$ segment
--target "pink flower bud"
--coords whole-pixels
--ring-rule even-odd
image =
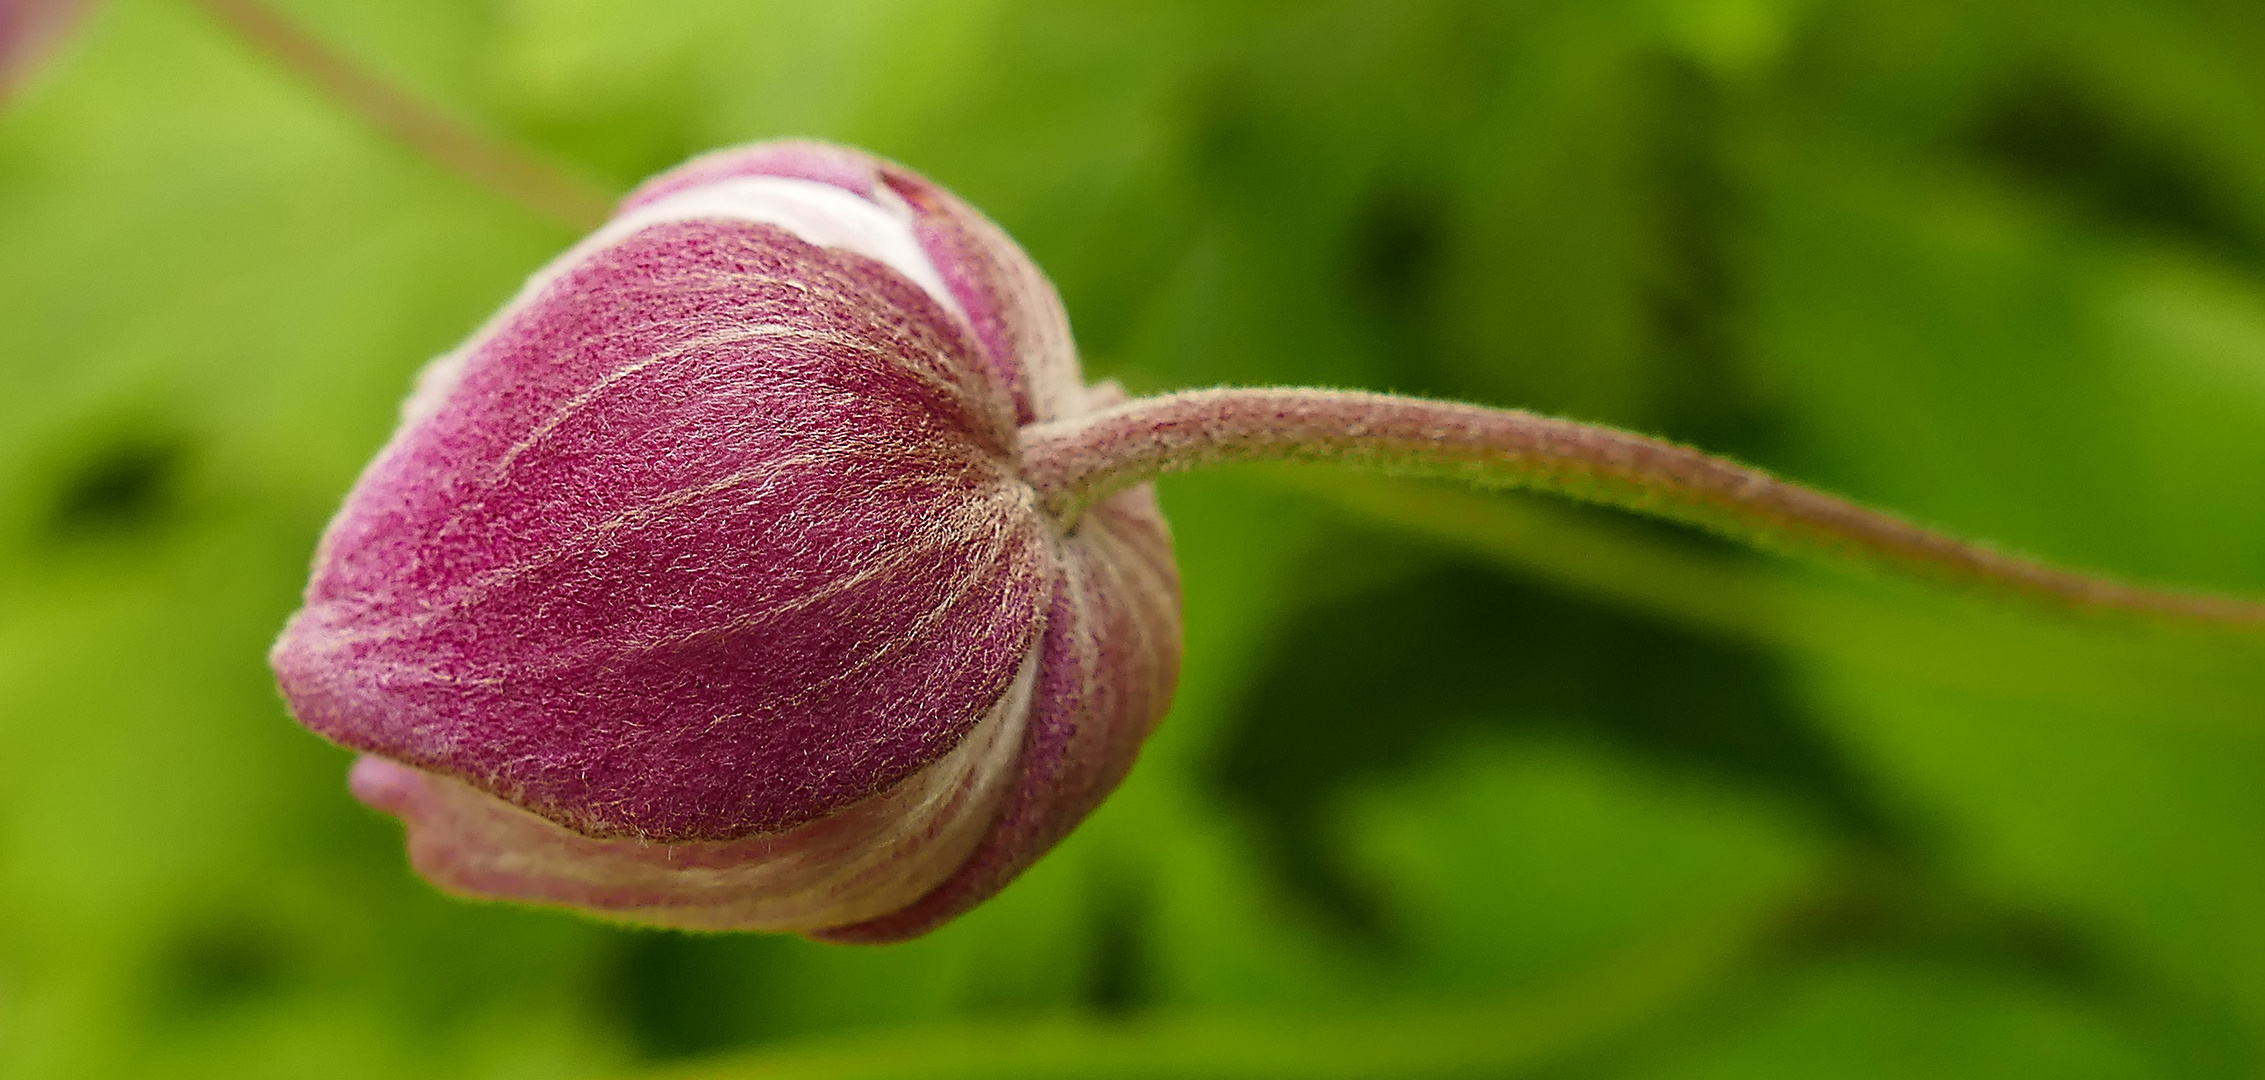
[[[355,794],[407,822],[412,862],[433,882],[460,893],[576,907],[629,921],[696,928],[791,930],[875,942],[921,934],[992,894],[1055,843],[1118,783],[1170,697],[1179,655],[1177,582],[1166,528],[1146,485],[1105,499],[1065,529],[1021,475],[1018,429],[1085,413],[1115,398],[1083,386],[1060,301],[1035,266],[993,223],[923,178],[855,151],[813,143],[769,143],[707,155],[644,185],[602,229],[540,272],[488,326],[425,372],[394,437],[365,472],[323,538],[305,600],[271,655],[290,708],[308,728],[366,754],[352,770]]]

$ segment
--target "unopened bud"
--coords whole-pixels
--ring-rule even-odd
[[[1020,470],[1018,429],[1086,414],[1114,398],[1083,386],[1060,300],[1027,256],[992,223],[926,179],[860,153],[818,143],[770,143],[708,155],[647,183],[606,226],[539,273],[487,327],[426,371],[392,440],[367,469],[322,539],[311,584],[271,657],[294,714],[312,730],[367,754],[353,769],[355,794],[406,821],[416,868],[452,892],[582,908],[628,921],[698,928],[792,930],[860,941],[920,934],[994,893],[1063,836],[1119,782],[1169,699],[1179,659],[1178,593],[1168,534],[1146,485],[1101,500],[1069,528],[1050,516]]]

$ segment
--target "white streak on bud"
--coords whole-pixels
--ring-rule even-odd
[[[884,205],[829,184],[795,178],[765,176],[740,178],[704,185],[670,195],[616,217],[531,276],[513,300],[466,342],[483,341],[541,295],[551,283],[600,252],[656,225],[693,220],[737,221],[777,226],[813,245],[852,252],[882,262],[922,288],[964,325],[967,315],[915,235],[913,210],[892,192],[883,189]],[[401,412],[405,425],[422,419],[438,407],[458,380],[468,349],[462,346],[428,363]]]
[[[570,256],[553,265],[561,270],[598,249],[608,246],[653,225],[690,220],[727,220],[776,225],[812,244],[856,253],[886,264],[919,285],[963,322],[966,315],[944,282],[943,277],[915,237],[912,209],[884,188],[890,205],[879,204],[833,185],[802,179],[766,176],[741,178],[705,185],[671,195],[615,218],[580,244]]]

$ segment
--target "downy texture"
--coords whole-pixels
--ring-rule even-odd
[[[1115,395],[1083,386],[1061,302],[1026,255],[981,214],[915,174],[855,151],[813,143],[769,143],[711,154],[648,182],[596,233],[541,271],[489,325],[424,373],[396,431],[324,534],[304,602],[271,655],[294,715],[319,734],[365,753],[352,772],[355,794],[407,822],[412,862],[436,884],[459,893],[571,906],[630,921],[697,928],[791,930],[848,940],[891,940],[923,933],[992,894],[1063,836],[1120,780],[1169,699],[1179,657],[1177,581],[1165,525],[1146,484],[1101,500],[1069,530],[1047,513],[1019,470],[1018,430],[1106,407]]]

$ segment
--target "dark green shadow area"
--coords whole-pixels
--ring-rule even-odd
[[[1254,675],[1239,722],[1222,747],[1213,780],[1222,798],[1258,823],[1270,861],[1299,894],[1348,928],[1389,941],[1394,919],[1342,873],[1324,830],[1329,812],[1348,792],[1430,767],[1441,750],[1474,737],[1570,736],[1667,772],[1692,773],[1775,800],[1859,847],[1911,855],[1911,831],[1883,805],[1873,785],[1788,691],[1781,662],[1763,650],[1625,611],[1363,529],[1316,556],[1317,579],[1350,571],[1360,582],[1299,613],[1282,628],[1270,657]]]

